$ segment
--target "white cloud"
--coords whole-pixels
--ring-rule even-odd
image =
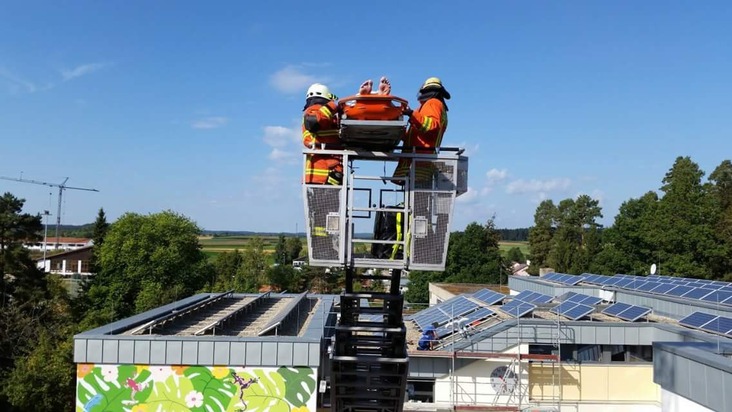
[[[26,80],[14,74],[8,70],[0,66],[0,79],[2,79],[11,93],[25,92],[29,93],[33,93],[39,90],[38,86],[32,82]]]
[[[295,152],[283,150],[279,148],[273,148],[268,157],[271,160],[284,162],[289,163],[296,163],[298,159],[298,155]]]
[[[264,135],[263,139],[266,144],[274,148],[278,148],[287,146],[294,142],[296,143],[300,141],[301,137],[301,133],[300,129],[295,127],[289,128],[281,126],[264,126]]]
[[[191,127],[195,129],[213,129],[221,127],[227,124],[229,118],[218,116],[208,117],[199,119],[191,123]]]
[[[92,63],[78,66],[72,69],[65,69],[61,71],[62,76],[64,81],[67,81],[90,74],[110,65],[107,63]]]
[[[270,84],[279,91],[285,93],[293,93],[302,92],[304,93],[308,86],[317,82],[325,83],[329,80],[327,78],[308,74],[303,71],[301,66],[288,65],[284,68],[276,72],[270,76]]]
[[[486,174],[488,181],[489,184],[493,184],[498,183],[506,179],[508,175],[508,173],[506,169],[498,169],[492,168],[494,169],[489,170]]]
[[[553,179],[542,180],[536,179],[526,180],[520,179],[510,182],[506,187],[507,193],[512,194],[535,193],[543,194],[548,192],[567,189],[571,184],[571,180],[568,178],[551,178]]]
[[[469,204],[475,203],[478,199],[479,194],[478,191],[469,186],[467,192],[461,195],[460,197],[456,198],[456,202],[458,203]]]

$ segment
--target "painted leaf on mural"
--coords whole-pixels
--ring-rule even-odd
[[[243,391],[243,402],[237,397],[234,399],[239,402],[234,404],[236,410],[241,410],[246,409],[246,412],[291,412],[291,405],[286,401],[285,396],[286,389],[284,380],[277,372],[271,371],[268,373],[261,369],[254,369],[253,373],[243,372],[238,372],[237,375],[244,379],[249,380],[255,377],[257,381]]]
[[[76,411],[89,412],[109,410],[110,405],[113,408],[123,400],[134,402],[132,398],[132,391],[126,383],[127,378],[136,376],[136,367],[131,365],[126,366],[108,365],[92,367],[87,374],[80,378],[77,387],[77,404]]]
[[[236,398],[237,389],[235,385],[230,382],[231,376],[231,369],[224,367],[215,367],[211,369],[204,367],[197,367],[193,368],[187,368],[184,373],[191,382],[195,391],[200,392],[203,396],[202,409],[208,412],[224,412],[228,410],[233,398]]]
[[[315,391],[316,383],[310,368],[296,368],[280,367],[277,372],[284,380],[286,389],[285,396],[286,400],[290,402],[295,407],[299,407],[305,405],[309,400],[311,396]]]
[[[140,405],[147,405],[147,410],[155,411],[178,412],[185,412],[201,410],[205,397],[200,391],[196,391],[193,386],[191,380],[184,376],[172,375],[163,382],[157,381],[152,383],[153,387],[149,397]]]

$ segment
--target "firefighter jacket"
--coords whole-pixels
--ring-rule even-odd
[[[302,127],[303,141],[304,147],[320,149],[322,143],[329,149],[340,149],[337,112],[335,102],[331,101],[327,104],[314,104],[306,108],[304,112]],[[305,168],[305,176],[304,183],[309,184],[331,184],[338,185],[342,183],[343,169],[341,156],[312,154],[307,156]]]
[[[435,153],[435,149],[440,147],[448,122],[447,109],[444,103],[438,98],[430,98],[422,103],[418,109],[414,110],[409,120],[409,128],[404,139],[404,152],[411,152],[413,147],[414,153]],[[433,173],[432,163],[415,161],[415,181],[420,182],[431,181]],[[410,159],[401,159],[395,171],[394,176],[400,177],[409,176]]]

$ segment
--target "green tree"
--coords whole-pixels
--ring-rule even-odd
[[[302,292],[300,279],[301,273],[300,271],[288,265],[278,265],[268,269],[267,274],[269,280],[269,284],[275,289],[281,291],[287,291],[291,293],[297,293]]]
[[[598,230],[600,226],[595,219],[602,217],[599,201],[585,195],[581,195],[576,199],[565,199],[560,202],[555,211],[554,220],[556,224],[556,229],[551,242],[551,249],[549,255],[549,265],[559,272],[570,273],[580,273],[589,270],[593,254],[598,252],[600,247]]]
[[[274,258],[274,262],[280,265],[284,265],[288,263],[289,257],[287,248],[286,244],[286,240],[284,235],[279,235],[278,240],[275,246]]]
[[[409,281],[407,285],[407,290],[404,295],[405,300],[411,304],[423,304],[426,306],[429,302],[429,289],[428,287],[430,282],[440,282],[444,280],[444,273],[439,272],[411,271],[408,276]]]
[[[732,280],[732,162],[729,160],[725,160],[709,175],[709,180],[711,185],[710,190],[717,208],[719,215],[717,222],[714,226],[717,240],[717,247],[711,257],[710,268],[715,277],[728,279]]]
[[[7,191],[0,198],[0,274],[2,278],[2,292],[1,303],[3,308],[11,296],[21,302],[31,302],[38,291],[44,289],[44,275],[36,267],[27,249],[23,247],[23,242],[39,240],[42,227],[40,216],[21,212],[26,200],[17,198]]]
[[[261,286],[268,282],[267,271],[268,266],[267,261],[267,255],[264,249],[264,243],[261,237],[254,237],[245,247],[242,256],[242,262],[236,274],[235,289],[238,292],[257,292]]]
[[[707,265],[711,257],[709,252],[715,249],[713,222],[720,216],[713,205],[712,197],[708,195],[708,189],[700,182],[705,173],[688,157],[678,157],[664,178],[661,190],[665,193],[658,204],[657,225],[655,240],[662,252],[660,265],[666,274],[688,276],[710,275]]]
[[[107,221],[105,212],[103,208],[100,208],[96,219],[93,225],[92,239],[94,247],[90,263],[90,273],[98,273],[100,269],[98,262],[100,257],[101,248],[110,225]]]
[[[495,227],[492,218],[484,226],[474,222],[469,224],[463,232],[453,232],[450,237],[445,274],[446,281],[457,283],[486,283],[491,284],[505,283],[508,272],[505,262],[500,252],[499,245],[500,236]]]
[[[125,317],[188,296],[204,287],[210,276],[210,269],[198,242],[200,230],[196,224],[189,219],[170,211],[146,215],[126,213],[110,226],[101,249],[100,260],[101,270],[93,279],[88,293],[94,311],[100,311],[114,319]]]
[[[211,283],[213,284],[212,291],[221,292],[236,289],[236,278],[243,261],[243,255],[238,249],[231,252],[223,252],[218,254],[213,264],[213,279]]]
[[[548,263],[551,250],[553,237],[555,228],[554,221],[557,211],[556,207],[550,198],[541,202],[538,206],[534,216],[534,226],[529,229],[529,243],[532,259],[532,263],[531,267],[532,273],[536,269],[538,275],[538,268],[545,267]]]
[[[299,258],[303,248],[302,240],[298,237],[294,236],[296,237],[291,237],[287,238],[286,243],[286,247],[289,259],[288,264],[291,264],[295,259]]]
[[[508,262],[512,262],[525,263],[526,259],[520,248],[516,247],[512,247],[514,248],[509,249],[506,255],[506,259]]]

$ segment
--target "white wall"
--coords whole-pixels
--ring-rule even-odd
[[[666,390],[662,388],[661,393],[661,397],[662,411],[667,412],[711,412],[712,410],[696,403],[688,399]]]
[[[491,374],[495,368],[502,366],[510,366],[511,359],[493,360],[477,360],[459,369],[453,378],[446,376],[436,379],[435,386],[435,402],[462,405],[519,405],[519,394],[521,394],[521,404],[526,405],[528,397],[528,372],[526,363],[521,365],[521,373],[519,374],[518,366],[514,367],[514,372],[521,380],[521,384],[514,387],[513,393],[496,397],[496,392],[491,383]]]

